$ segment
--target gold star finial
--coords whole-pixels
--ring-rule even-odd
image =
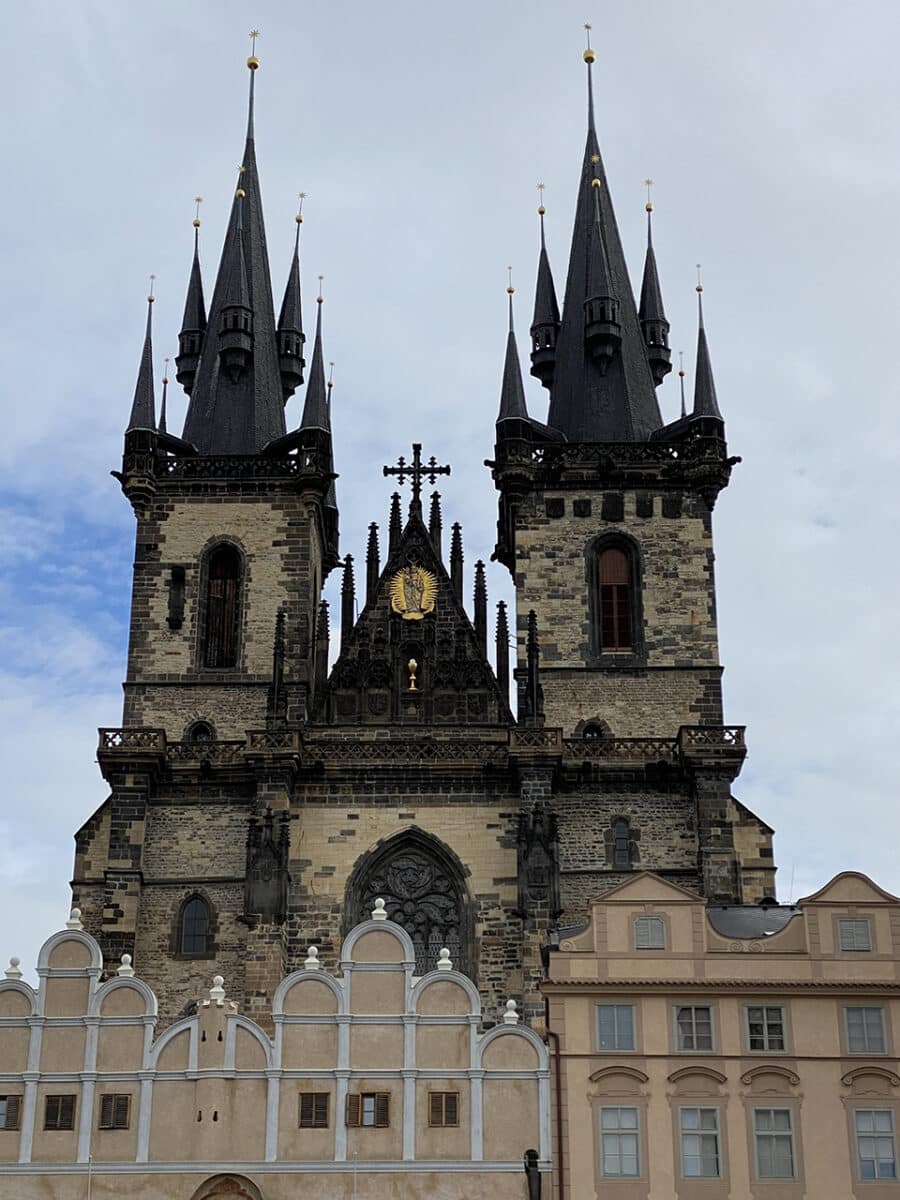
[[[684,352],[679,350],[679,360],[680,364],[678,373],[679,377],[683,379],[685,375],[683,364]]]
[[[164,375],[162,380],[163,384],[168,384],[168,365],[171,360],[170,357],[164,357]]]
[[[543,193],[546,185],[542,182],[540,182],[536,185],[539,192],[539,198],[540,196],[538,212],[542,217],[546,212],[543,201]]]
[[[508,295],[512,296],[515,290],[512,284],[512,268],[510,264],[507,268],[508,274],[508,284],[507,291]]]
[[[319,274],[318,278],[319,288],[317,299],[317,304],[322,304],[324,299],[323,294],[323,284],[324,276]]]
[[[258,68],[259,62],[255,52],[255,46],[256,40],[260,35],[258,30],[254,29],[250,31],[249,36],[251,40],[251,53],[247,60],[247,65],[250,70],[254,71]]]
[[[333,386],[334,365],[335,367],[334,361],[329,361],[329,377],[327,383],[327,387],[329,390],[329,393]]]
[[[643,181],[647,191],[647,200],[645,206],[645,210],[649,213],[653,211],[653,206],[651,196],[651,190],[654,183],[653,178],[648,177]]]
[[[699,293],[703,293],[703,288],[701,274],[701,264],[696,264],[697,274],[697,284],[695,290]]]
[[[295,220],[298,225],[303,223],[302,209],[303,207],[303,202],[307,195],[307,193],[303,191],[298,193],[298,198],[299,202],[298,211],[295,217]]]
[[[591,44],[591,40],[590,36],[592,27],[591,23],[585,23],[584,28],[586,32],[587,47],[583,56],[585,62],[590,66],[595,60],[596,56]]]
[[[149,276],[149,293],[147,297],[148,303],[153,303],[155,299],[154,292],[154,284],[156,279],[156,275],[151,273]]]
[[[195,228],[199,228],[201,223],[199,217],[200,205],[202,202],[202,197],[196,196],[194,199],[195,207],[195,216],[193,220],[193,225]]]

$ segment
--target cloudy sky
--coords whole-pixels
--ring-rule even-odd
[[[780,897],[808,894],[841,868],[858,868],[900,893],[900,815],[894,751],[900,725],[897,679],[898,562],[897,215],[900,208],[898,9],[894,1],[651,0],[614,6],[590,0],[458,0],[453,6],[313,0],[55,4],[36,1],[17,10],[14,53],[8,54],[3,249],[6,295],[0,327],[5,427],[0,446],[0,727],[6,745],[0,819],[0,955],[21,954],[26,967],[66,913],[74,831],[106,795],[95,761],[96,726],[120,721],[133,532],[131,511],[112,479],[136,376],[149,272],[157,274],[155,355],[173,355],[189,264],[193,195],[203,195],[201,250],[209,293],[244,139],[249,27],[260,27],[256,131],[274,286],[279,296],[288,269],[297,191],[308,191],[302,253],[307,320],[313,316],[316,274],[325,275],[325,356],[335,361],[335,437],[344,551],[362,552],[368,521],[385,519],[388,491],[380,471],[416,438],[454,467],[443,489],[446,519],[464,523],[467,566],[491,553],[496,504],[488,472],[504,345],[506,265],[513,264],[520,335],[526,335],[537,253],[536,182],[546,183],[548,246],[561,289],[585,129],[583,21],[594,23],[598,128],[634,280],[642,265],[645,175],[655,178],[655,240],[674,347],[684,349],[690,384],[695,337],[695,263],[703,262],[707,326],[731,451],[744,457],[715,512],[721,643],[728,720],[747,724],[750,751],[737,794],[777,829]],[[678,411],[674,372],[660,391],[667,419]],[[503,570],[489,567],[492,599],[509,595]],[[543,417],[545,392],[529,379],[531,413]],[[171,427],[179,425],[185,399],[176,389]]]

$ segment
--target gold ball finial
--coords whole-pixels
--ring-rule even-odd
[[[243,199],[246,195],[245,189],[238,187],[235,192],[236,199],[237,198]]]
[[[512,269],[511,265],[507,267],[508,275],[508,285],[506,290],[508,295],[512,296],[514,294],[515,290],[512,284]]]
[[[545,186],[544,182],[540,182],[536,185],[539,192],[540,198],[539,206],[537,211],[540,216],[544,216],[546,211],[543,202],[543,193]]]
[[[299,205],[298,211],[295,217],[295,222],[299,225],[303,223],[303,219],[302,210],[303,202],[306,197],[307,193],[302,191],[298,193]]]
[[[322,304],[324,299],[323,294],[323,290],[322,286],[324,278],[323,274],[318,276],[319,288],[319,293],[316,300],[317,304]]]
[[[198,229],[201,224],[199,217],[200,205],[202,202],[202,197],[196,196],[194,200],[196,207],[195,216],[192,223],[194,228]]]
[[[601,181],[597,178],[592,179],[592,187],[600,189],[601,185]]]
[[[330,361],[329,366],[329,376],[327,382],[327,386],[329,393],[333,387],[334,361]]]
[[[251,40],[251,53],[247,60],[247,67],[252,71],[258,70],[259,65],[259,61],[255,54],[255,43],[259,34],[259,30],[251,30],[249,35]]]
[[[587,47],[583,54],[583,58],[586,64],[590,65],[594,63],[596,55],[591,46],[590,39],[590,34],[592,27],[590,23],[585,23],[584,28],[586,32],[587,40]]]
[[[155,301],[154,290],[154,286],[156,278],[156,274],[149,274],[149,292],[147,298],[148,303],[151,304]]]
[[[698,294],[703,292],[703,288],[701,276],[701,264],[696,264],[697,274],[697,284],[695,289]]]
[[[644,184],[647,189],[647,201],[645,205],[645,211],[650,214],[653,210],[653,205],[651,199],[651,190],[654,181],[649,177],[644,180]]]
[[[546,215],[545,214],[546,210],[544,206],[540,205],[537,211],[540,216]]]

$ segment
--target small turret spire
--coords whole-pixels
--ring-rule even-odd
[[[391,494],[389,521],[388,558],[392,557],[398,548],[402,531],[402,521],[400,495],[397,491]]]
[[[487,652],[487,592],[484,562],[479,559],[475,565],[473,623],[477,640],[482,653],[486,658]]]
[[[509,316],[507,343],[501,391],[500,407],[497,424],[509,420],[527,420],[528,416],[514,327],[513,310],[513,300],[514,290],[511,280],[511,268],[507,268],[510,273],[507,287]]]
[[[322,600],[319,605],[316,627],[315,664],[314,668],[315,696],[317,705],[321,703],[324,698],[328,672],[329,642],[330,638],[329,623],[329,607],[327,601]]]
[[[176,359],[176,378],[189,396],[192,391],[206,334],[207,320],[199,256],[199,231],[201,223],[199,214],[202,197],[198,196],[194,200],[196,207],[193,221],[194,237],[194,251],[179,340],[179,350]]]
[[[499,688],[505,704],[509,703],[509,685],[510,681],[509,664],[509,635],[507,614],[505,601],[500,600],[497,605],[496,631],[495,636],[496,676]]]
[[[341,650],[347,645],[355,620],[355,583],[353,567],[353,556],[349,554],[345,555],[341,593]]]
[[[369,527],[366,562],[366,605],[371,604],[375,598],[380,571],[380,556],[378,536],[378,523],[372,522]]]
[[[164,375],[162,381],[162,393],[158,429],[159,433],[167,433],[167,399],[168,373],[169,357],[164,357]]]
[[[303,349],[305,341],[302,324],[300,272],[299,267],[299,239],[301,225],[303,221],[302,206],[305,193],[301,192],[298,197],[300,202],[295,221],[296,228],[294,250],[277,326],[278,336],[279,364],[285,403],[303,381],[305,364]]]
[[[126,434],[137,430],[155,431],[155,392],[153,380],[152,351],[152,306],[154,302],[153,285],[156,276],[150,275],[150,288],[147,298],[147,312],[145,336],[132,407]]]
[[[537,618],[535,610],[530,610],[527,619],[526,650],[526,674],[522,708],[522,716],[526,725],[533,728],[543,726],[544,716],[543,694],[540,682],[540,651],[537,628]]]
[[[552,273],[546,248],[544,218],[546,210],[543,201],[544,184],[539,182],[538,187],[541,197],[538,209],[540,224],[540,251],[535,294],[534,313],[530,332],[532,343],[531,354],[531,375],[539,379],[543,386],[549,389],[552,383],[556,357],[556,345],[560,322],[560,315]]]
[[[591,183],[593,202],[593,227],[589,257],[588,297],[585,302],[585,342],[593,358],[598,364],[601,374],[605,375],[610,360],[620,348],[622,339],[619,302],[615,295],[603,234],[600,201],[600,192],[602,185],[597,173],[599,153],[592,156],[593,174]]]
[[[461,526],[459,522],[454,522],[451,535],[450,564],[450,571],[452,590],[458,604],[462,605],[463,591],[463,551]]]
[[[703,286],[700,280],[700,267],[698,263],[698,282],[695,288],[698,296],[698,337],[693,411],[692,418],[703,417],[722,420],[722,415],[718,406],[715,386],[705,329],[702,300]]]
[[[440,493],[434,492],[431,497],[429,517],[429,532],[433,546],[438,557],[442,558],[442,518]]]
[[[653,205],[650,191],[653,181],[648,178],[645,182],[648,197],[645,206],[647,217],[647,245],[640,300],[639,317],[648,359],[655,384],[659,385],[671,370],[671,352],[668,339],[670,325],[665,315],[652,238],[652,219]]]
[[[685,385],[684,383],[685,373],[683,365],[684,355],[684,351],[679,351],[679,369],[678,373],[680,386],[680,415],[683,420],[686,416]]]
[[[300,429],[318,429],[330,433],[331,429],[328,410],[322,339],[322,312],[324,300],[320,290],[317,300],[317,310],[315,339],[303,413],[300,425]]]

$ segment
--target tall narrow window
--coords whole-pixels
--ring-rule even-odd
[[[187,901],[182,911],[180,935],[180,952],[185,955],[205,955],[209,948],[210,916],[209,906],[201,897],[195,896]]]
[[[609,546],[601,551],[598,558],[600,610],[600,642],[602,651],[631,651],[633,647],[633,588],[631,566],[628,555],[625,550],[617,546]]]
[[[613,866],[626,868],[631,866],[630,830],[628,821],[623,818],[617,818],[613,824]]]
[[[241,559],[236,547],[224,545],[214,550],[209,559],[208,568],[203,662],[206,667],[229,668],[237,665],[241,570]]]
[[[893,1112],[888,1109],[861,1109],[855,1111],[855,1123],[859,1179],[867,1181],[881,1179],[897,1179],[896,1153],[894,1135]]]

